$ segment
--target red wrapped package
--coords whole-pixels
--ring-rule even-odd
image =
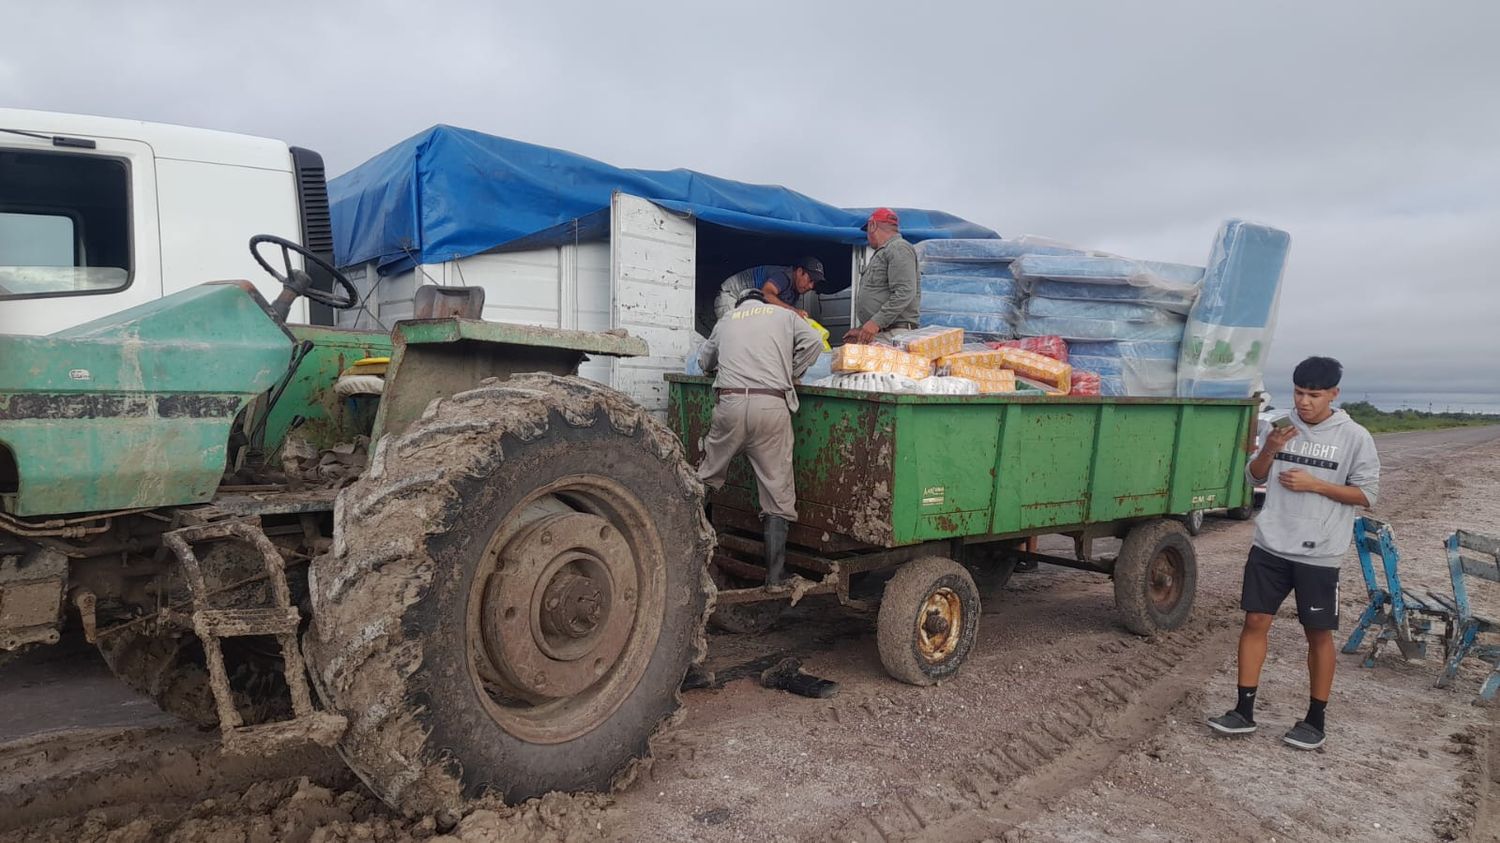
[[[1099,396],[1101,392],[1101,376],[1097,373],[1079,370],[1072,371],[1069,395],[1078,396]]]
[[[1068,362],[1068,351],[1066,343],[1061,336],[1041,336],[1039,337],[1029,337],[1016,340],[989,342],[985,344],[992,348],[1017,348],[1034,352],[1064,363]]]

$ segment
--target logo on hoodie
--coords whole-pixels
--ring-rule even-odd
[[[1338,469],[1339,463],[1334,459],[1341,447],[1329,444],[1321,444],[1303,440],[1292,440],[1275,456],[1276,460],[1304,466],[1334,470]]]

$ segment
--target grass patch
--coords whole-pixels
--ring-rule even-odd
[[[1341,407],[1354,419],[1372,433],[1382,433],[1464,427],[1473,427],[1500,424],[1500,415],[1464,413],[1433,413],[1411,410],[1383,411],[1364,401],[1342,403]]]

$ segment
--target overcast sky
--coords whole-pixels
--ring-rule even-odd
[[[1139,258],[1204,263],[1217,224],[1235,215],[1289,229],[1293,244],[1267,380],[1275,393],[1297,360],[1310,353],[1334,354],[1347,364],[1346,392],[1477,392],[1500,399],[1500,2],[1120,2],[796,3],[442,3],[51,3],[5,2],[6,46],[0,53],[0,104],[172,122],[275,137],[321,151],[335,175],[434,123],[447,123],[579,152],[624,167],[696,169],[745,181],[779,183],[842,206],[897,205],[946,209],[1013,237],[1030,232]]]

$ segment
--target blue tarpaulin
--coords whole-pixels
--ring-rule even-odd
[[[614,190],[637,196],[701,220],[739,230],[854,244],[865,242],[861,227],[869,211],[833,207],[783,187],[747,184],[687,170],[636,170],[619,168],[572,153],[440,124],[400,143],[330,182],[329,187],[336,264],[350,266],[374,260],[382,274],[402,271],[420,263],[437,263],[497,249],[556,245],[607,233],[607,210]],[[906,240],[997,237],[993,231],[943,212],[897,208]]]

